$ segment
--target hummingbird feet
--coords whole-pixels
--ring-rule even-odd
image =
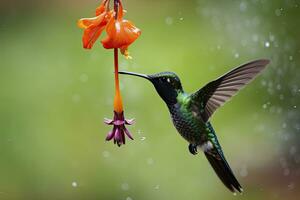
[[[188,148],[190,153],[194,155],[196,155],[198,153],[197,150],[197,145],[195,144],[189,144]]]

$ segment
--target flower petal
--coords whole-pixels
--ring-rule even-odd
[[[121,131],[122,141],[124,145],[125,143],[125,136],[124,131],[125,127],[124,125],[124,130],[122,127]]]
[[[83,47],[87,49],[91,49],[98,38],[101,34],[104,29],[104,26],[90,26],[89,28],[85,29],[82,39],[83,45]]]
[[[125,124],[125,121],[123,120],[115,120],[113,123],[114,125],[119,126]]]
[[[91,18],[83,18],[77,21],[79,22],[77,24],[79,28],[81,28],[85,29],[92,25],[96,26],[100,24],[103,19],[103,17],[99,16]]]
[[[99,6],[100,7],[97,7],[95,12],[96,16],[97,16],[101,14],[104,12],[105,12],[105,5],[107,2],[107,0],[103,0]]]
[[[107,35],[101,42],[102,43],[104,48],[108,49],[115,48],[123,48],[127,49],[127,47],[131,44],[140,36],[141,32],[138,28],[133,25],[131,21],[125,20],[116,20],[112,17],[111,19],[107,25],[106,29]]]
[[[125,119],[125,123],[126,125],[130,125],[134,124],[135,120],[136,119]]]
[[[114,135],[114,130],[112,131],[110,131],[107,136],[106,139],[106,141],[109,141],[114,137],[115,133]]]
[[[127,131],[126,127],[124,127],[124,131],[127,136],[132,140],[134,140],[132,136],[128,130]]]
[[[104,123],[108,125],[112,125],[113,124],[113,120],[112,119],[104,118]]]

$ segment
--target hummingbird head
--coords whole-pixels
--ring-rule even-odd
[[[175,73],[171,72],[162,72],[150,75],[141,74],[137,73],[123,71],[119,71],[119,74],[123,74],[136,76],[144,78],[150,81],[154,86],[157,92],[167,105],[172,105],[177,103],[177,98],[178,94],[183,92],[183,89],[179,78]]]

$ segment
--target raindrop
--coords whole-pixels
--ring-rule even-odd
[[[282,129],[283,127],[285,129],[287,126],[288,125],[284,122],[282,125]]]
[[[141,135],[142,131],[140,129],[137,131],[138,135]]]
[[[121,185],[121,189],[125,191],[128,191],[129,189],[129,184],[127,183],[122,183]]]
[[[288,189],[291,190],[295,188],[295,185],[292,181],[289,185],[288,183]]]
[[[157,185],[153,188],[157,190],[160,189],[160,185]]]
[[[296,110],[297,106],[296,105],[293,106]]]
[[[267,104],[263,104],[263,109],[266,109],[267,108]]]
[[[270,44],[267,40],[265,43],[265,47],[268,48],[270,47]]]
[[[240,174],[242,177],[246,177],[248,175],[248,171],[246,166],[243,166],[241,170],[240,169]]]
[[[102,154],[104,158],[108,158],[110,156],[110,152],[106,151],[102,151],[104,152]]]
[[[293,60],[293,56],[289,56],[289,60],[292,61]]]
[[[72,99],[72,100],[74,103],[78,103],[79,102],[81,98],[79,94],[73,94]]]
[[[239,54],[237,53],[235,53],[234,56],[235,58],[239,58]]]
[[[168,25],[172,25],[173,23],[173,18],[171,17],[166,17],[165,19],[165,23]]]
[[[127,200],[134,200],[132,198],[128,196],[126,199]]]
[[[73,181],[71,185],[73,186],[71,187],[75,187],[74,188],[78,186],[77,182],[75,181]]]
[[[242,1],[239,6],[240,7],[240,11],[243,12],[247,10],[247,3],[244,1]]]
[[[262,80],[261,83],[262,86],[266,86],[267,85],[267,81],[266,80]]]
[[[285,168],[283,174],[285,175],[283,176],[288,176],[290,174],[290,170],[287,168]]]
[[[281,9],[276,9],[275,11],[275,15],[278,16],[282,15],[281,14]]]
[[[184,21],[182,20],[185,18],[181,17],[179,19],[180,21]]]
[[[153,165],[154,164],[154,160],[152,158],[148,158],[147,161],[148,166],[149,165]]]
[[[259,35],[256,34],[252,35],[252,40],[255,42],[259,41],[258,40],[258,36]]]
[[[297,152],[297,150],[296,146],[291,146],[289,152],[292,156],[293,155]]]
[[[279,97],[280,100],[283,100],[284,99],[284,95],[282,94],[280,94]]]
[[[281,90],[281,88],[282,88],[280,84],[277,84],[276,88],[277,90]]]
[[[82,81],[83,83],[88,81],[88,75],[84,73],[82,75],[81,73],[79,80],[80,78],[81,83]]]
[[[296,163],[300,163],[300,156],[299,155],[294,158],[295,162]]]
[[[141,141],[143,141],[147,138],[144,136],[142,138],[141,136]]]

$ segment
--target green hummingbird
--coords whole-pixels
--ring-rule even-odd
[[[189,142],[188,149],[191,154],[196,155],[198,149],[201,149],[204,153],[209,162],[220,179],[223,183],[230,191],[235,192],[236,190],[241,193],[243,190],[233,173],[229,165],[226,160],[221,147],[219,143],[215,132],[209,120],[213,113],[233,96],[241,89],[256,77],[264,69],[270,61],[266,59],[260,59],[242,65],[230,71],[224,75],[209,83],[197,91],[191,94],[186,93],[183,89],[179,78],[174,72],[165,72],[149,75],[123,71],[118,73],[136,76],[144,78],[150,81],[154,86],[157,92],[166,104],[169,110],[173,123],[177,130],[184,139]]]

